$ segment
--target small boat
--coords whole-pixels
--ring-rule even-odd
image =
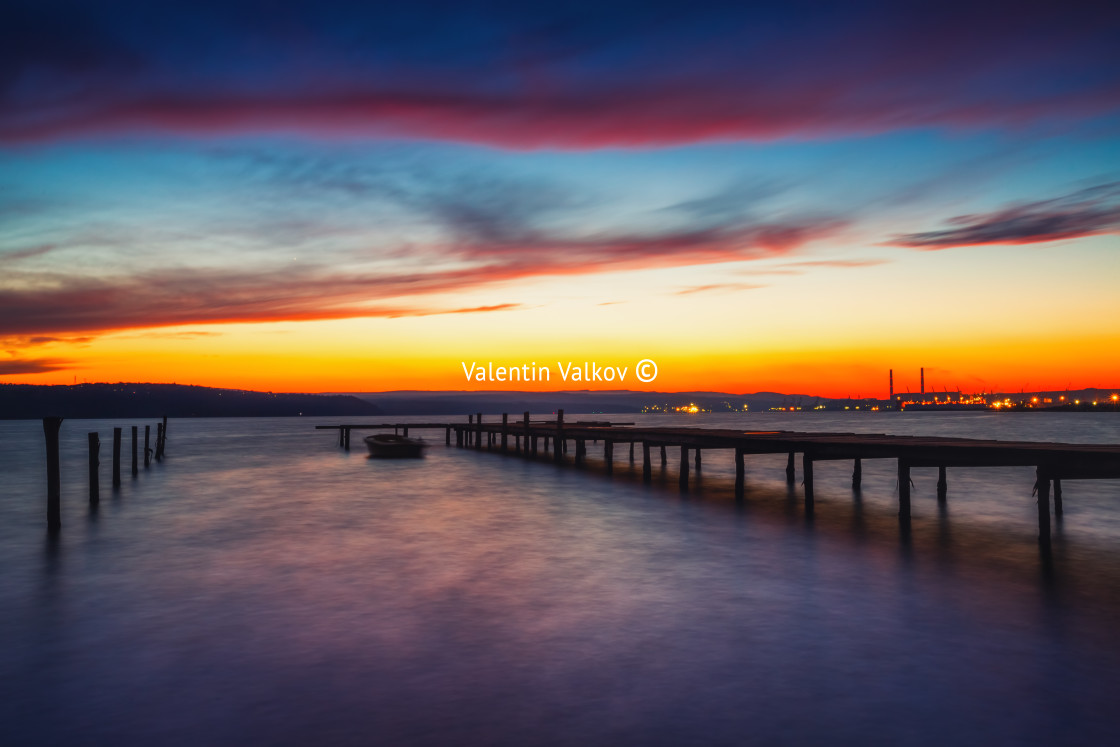
[[[364,440],[369,450],[371,458],[422,458],[427,445],[422,439],[415,439],[393,434],[379,434],[365,437]]]

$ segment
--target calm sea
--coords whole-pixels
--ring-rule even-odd
[[[172,419],[166,461],[110,490],[111,427],[133,422],[66,421],[62,430],[63,529],[55,541],[45,531],[45,460],[40,422],[0,422],[0,744],[382,745],[1115,744],[1120,713],[1120,481],[1068,482],[1050,560],[1039,556],[1032,469],[950,469],[948,503],[936,503],[936,470],[914,470],[912,532],[899,532],[893,462],[865,462],[863,492],[850,491],[850,462],[816,464],[816,511],[806,517],[799,488],[786,488],[783,457],[748,457],[747,500],[735,506],[729,453],[708,452],[688,494],[677,490],[677,452],[646,486],[620,449],[613,478],[600,469],[601,446],[590,445],[591,464],[580,470],[443,446],[442,431],[423,461],[377,461],[338,449],[336,434],[312,429],[322,419]],[[1101,414],[851,413],[613,417],[651,423],[1120,443],[1120,417]],[[102,433],[102,505],[91,514],[86,493],[86,432]]]

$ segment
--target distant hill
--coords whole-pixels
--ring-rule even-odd
[[[624,390],[591,390],[544,392],[506,391],[405,391],[355,393],[351,395],[377,405],[386,415],[445,415],[481,412],[489,414],[530,412],[543,413],[562,409],[574,413],[638,413],[650,405],[675,407],[692,403],[715,412],[743,409],[744,404],[757,411],[787,403],[814,400],[810,395],[791,395],[768,392],[743,394],[703,391],[665,393]]]
[[[118,383],[45,386],[40,385],[0,384],[0,419],[33,419],[48,416],[72,418],[138,417],[236,417],[380,415],[382,410],[370,402],[349,395],[287,394],[213,388],[172,384]]]

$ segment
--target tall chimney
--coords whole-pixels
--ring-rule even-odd
[[[889,399],[892,400],[894,399],[893,380],[893,369],[890,369],[889,378]]]
[[[921,394],[924,395],[925,391],[924,384],[924,367],[920,369],[921,385]]]

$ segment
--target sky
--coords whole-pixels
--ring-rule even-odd
[[[462,364],[550,366],[553,378],[511,387],[803,392],[825,396],[885,397],[890,368],[898,391],[915,390],[923,366],[928,389],[973,392],[1116,386],[1120,380],[1120,5],[1102,3],[765,3],[648,2],[488,3],[5,2],[0,30],[0,383],[148,381],[279,391],[375,391],[405,389],[509,389],[510,384],[467,380]],[[657,362],[657,380],[574,384],[556,381],[559,364],[591,362],[633,369],[642,358]]]

